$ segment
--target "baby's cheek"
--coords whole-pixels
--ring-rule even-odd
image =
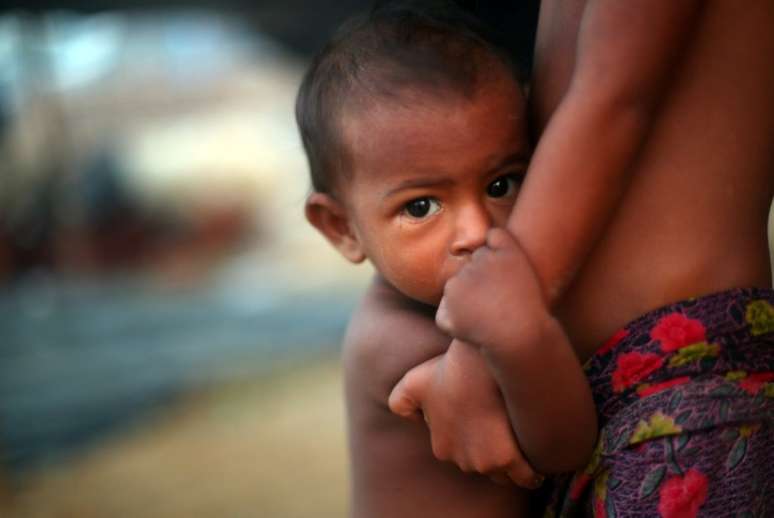
[[[424,303],[432,305],[437,305],[442,297],[443,293],[444,283],[437,275],[433,275],[434,272],[427,272],[426,274],[414,279],[413,288],[415,294],[414,298]]]
[[[432,305],[438,305],[442,296],[446,277],[442,272],[440,266],[435,264],[430,267],[420,268],[416,267],[404,273],[408,274],[403,276],[403,281],[407,287],[407,291],[411,297],[424,303]],[[427,264],[422,266],[428,266]]]
[[[399,239],[389,240],[390,246],[383,245],[380,251],[380,264],[377,266],[382,274],[400,291],[411,298],[427,304],[435,305],[439,302],[442,295],[445,282],[454,272],[449,269],[454,266],[449,262],[448,251],[448,234],[443,225],[437,225],[411,229],[413,234],[402,233]]]

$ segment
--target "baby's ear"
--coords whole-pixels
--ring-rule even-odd
[[[324,235],[327,239],[345,258],[353,263],[359,263],[365,260],[366,256],[358,238],[352,230],[348,214],[344,206],[330,195],[316,192],[308,197],[305,206],[305,214],[308,221],[320,232]]]

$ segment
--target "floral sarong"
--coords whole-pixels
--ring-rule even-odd
[[[651,517],[679,518],[739,516],[774,517],[774,291],[765,289],[736,289],[673,304],[646,314],[619,330],[585,365],[599,415],[600,437],[592,459],[586,469],[558,481],[544,516]]]

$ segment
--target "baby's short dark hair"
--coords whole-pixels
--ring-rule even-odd
[[[318,192],[331,192],[337,179],[346,169],[345,148],[341,138],[340,123],[343,109],[364,109],[373,100],[403,101],[402,95],[410,89],[428,90],[433,92],[461,94],[469,98],[473,96],[481,82],[487,80],[492,63],[500,63],[518,82],[521,76],[493,34],[476,18],[449,2],[412,1],[383,2],[365,16],[355,18],[344,24],[332,39],[315,58],[303,79],[296,101],[296,118],[304,148],[308,158],[313,189]]]

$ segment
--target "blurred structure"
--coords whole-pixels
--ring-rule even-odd
[[[301,65],[274,43],[232,17],[212,11],[168,11],[163,14],[121,12],[81,15],[59,11],[45,14],[9,13],[3,20],[2,84],[3,142],[3,187],[0,193],[0,279],[14,277],[35,268],[81,272],[172,263],[177,266],[176,258],[189,257],[206,264],[213,255],[261,232],[261,199],[282,160],[289,157],[295,169],[301,168],[288,111]]]
[[[346,15],[367,8],[368,2],[341,2],[321,10],[297,0],[286,2],[228,2],[215,10],[209,2],[127,2],[123,3],[73,2],[36,4],[36,11],[7,11],[0,21],[0,155],[4,159],[0,187],[0,279],[10,279],[36,268],[81,272],[120,268],[181,266],[180,257],[191,258],[196,267],[206,266],[222,251],[272,229],[261,193],[266,193],[295,143],[288,111],[303,61]],[[462,2],[498,27],[526,70],[529,66],[537,2],[523,2],[509,9],[504,2]],[[294,167],[301,167],[295,146]]]
[[[304,223],[301,209],[308,182],[291,110],[305,57],[259,31],[260,11],[218,10],[204,6],[123,6],[112,2],[91,13],[82,10],[6,11],[0,14],[0,334],[0,461],[6,474],[0,482],[0,502],[25,488],[29,477],[60,462],[68,461],[126,426],[166,414],[169,403],[196,391],[241,379],[259,379],[284,362],[334,353],[350,308],[367,271],[354,275]]]
[[[319,496],[316,516],[342,516],[346,481],[338,370],[327,359],[335,356],[347,318],[371,272],[345,263],[303,220],[302,207],[309,183],[293,117],[293,100],[306,61],[345,17],[370,7],[371,1],[346,0],[325,5],[300,1],[136,1],[6,3],[0,10],[0,515],[39,516],[223,516],[250,509],[246,515],[311,516],[291,497],[295,487]],[[537,3],[459,1],[499,27],[528,68]],[[168,498],[153,500],[154,488],[163,478]],[[267,465],[238,463],[243,456],[266,458]],[[196,459],[215,467],[210,473]]]

